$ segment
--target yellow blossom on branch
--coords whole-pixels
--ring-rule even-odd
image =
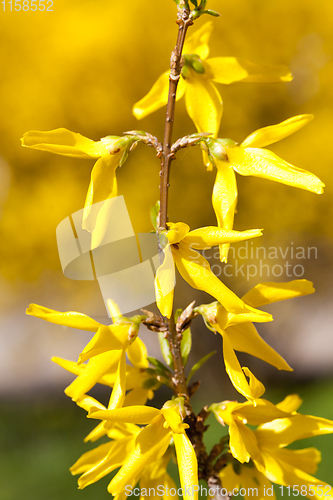
[[[241,175],[260,177],[303,189],[319,194],[323,192],[324,183],[312,173],[293,166],[285,161],[269,150],[261,148],[279,141],[295,132],[312,120],[313,116],[308,114],[295,116],[276,125],[261,128],[249,135],[240,145],[229,139],[205,139],[205,143],[208,148],[208,153],[211,160],[217,167],[217,173],[212,196],[212,201],[219,227],[227,229],[233,229],[234,216],[238,196],[235,172]],[[220,245],[220,258],[222,262],[227,262],[229,244]]]
[[[213,28],[213,22],[207,22],[186,40],[183,51],[183,66],[177,90],[176,101],[185,95],[186,109],[198,132],[208,132],[217,137],[223,110],[223,105],[221,96],[214,83],[229,84],[236,82],[287,82],[292,80],[292,75],[285,66],[263,66],[254,64],[244,59],[233,57],[219,57],[207,59],[209,52],[208,42]],[[169,84],[169,71],[161,75],[146,96],[133,106],[133,114],[137,119],[141,119],[167,104]]]
[[[124,163],[128,155],[130,148],[136,140],[132,137],[107,136],[96,142],[89,139],[78,133],[72,132],[64,128],[60,128],[50,131],[30,131],[24,134],[21,140],[22,146],[67,156],[79,158],[92,158],[97,159],[91,173],[91,178],[85,203],[83,214],[83,228],[91,232],[95,229],[96,223],[97,212],[91,212],[92,205],[110,198],[117,196],[117,185],[115,173],[116,168]]]
[[[147,351],[145,345],[137,336],[140,324],[144,316],[137,316],[130,318],[119,317],[114,324],[108,326],[100,324],[88,316],[75,312],[59,312],[32,303],[27,310],[27,314],[61,325],[96,332],[94,336],[79,356],[78,367],[85,361],[90,360],[83,370],[78,370],[78,377],[64,392],[75,401],[87,392],[107,374],[114,373],[113,389],[109,405],[112,409],[123,405],[126,389],[126,354],[136,369],[148,368]],[[67,370],[70,362],[63,361],[63,365]]]
[[[211,270],[208,261],[199,253],[194,248],[198,250],[211,247],[226,242],[243,241],[250,238],[262,236],[261,230],[257,229],[239,232],[235,231],[224,230],[217,227],[209,226],[191,231],[188,225],[184,223],[168,223],[169,230],[165,233],[168,242],[166,246],[167,250],[171,249],[172,257],[169,252],[165,252],[165,259],[161,266],[158,268],[155,279],[155,285],[156,303],[163,316],[170,318],[173,304],[173,283],[170,283],[174,276],[173,270],[174,263],[184,280],[194,288],[204,291],[216,298],[219,301],[225,303],[230,310],[237,310],[246,308],[243,302],[218,279]]]
[[[285,448],[291,443],[309,437],[333,433],[333,422],[327,419],[313,416],[298,414],[297,410],[302,402],[297,395],[291,395],[275,406],[267,400],[258,399],[255,406],[251,403],[224,402],[211,405],[210,409],[221,424],[229,426],[230,444],[230,451],[234,458],[242,464],[252,461],[259,472],[272,482],[285,486],[293,486],[308,497],[318,500],[321,498],[320,488],[330,487],[325,483],[312,476],[317,470],[317,465],[320,460],[320,453],[314,447],[300,450],[292,450]],[[258,426],[253,432],[247,425]]]
[[[255,377],[247,367],[241,367],[236,355],[235,351],[245,352],[262,360],[274,366],[280,370],[292,371],[287,362],[271,347],[261,338],[252,322],[265,322],[273,320],[270,315],[262,316],[248,311],[230,312],[223,303],[214,302],[214,303],[200,306],[196,309],[202,316],[208,329],[221,334],[223,341],[223,355],[227,374],[237,391],[251,401],[261,397],[266,388]],[[314,293],[312,282],[302,279],[284,283],[278,283],[268,282],[257,285],[241,298],[245,305],[255,308],[268,304]]]
[[[110,410],[91,410],[90,417],[120,423],[148,424],[136,437],[134,445],[128,454],[121,468],[108,486],[108,491],[114,495],[121,494],[128,485],[132,486],[136,484],[145,468],[163,457],[168,448],[172,437],[175,447],[181,485],[184,492],[183,496],[185,500],[197,500],[198,470],[196,455],[192,445],[184,430],[189,426],[182,423],[185,413],[182,397],[165,403],[161,410],[152,407],[142,406],[134,406]]]

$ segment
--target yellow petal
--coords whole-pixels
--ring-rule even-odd
[[[59,312],[49,308],[35,304],[30,304],[26,311],[26,314],[40,318],[49,322],[54,323],[60,325],[87,331],[96,332],[101,325],[101,324],[89,317],[83,314],[76,312],[71,311],[67,312]]]
[[[257,429],[256,433],[258,441],[265,447],[284,447],[295,441],[306,438],[319,435],[329,434],[333,433],[333,421],[318,417],[313,416],[296,414],[291,416],[288,418],[280,418],[263,424]]]
[[[146,404],[149,394],[152,391],[138,387],[133,389],[126,394],[123,407],[124,406],[142,406]]]
[[[178,411],[177,412],[177,407],[172,408],[168,408],[162,407],[161,411],[167,423],[166,425],[172,429],[173,433],[183,433],[185,426],[187,429],[188,425],[189,424],[182,424],[183,420]]]
[[[86,369],[87,365],[78,365],[76,362],[57,357],[52,357],[51,360],[71,373],[78,375],[83,374]],[[84,393],[80,396],[81,398],[84,394]]]
[[[307,486],[306,490],[308,493],[307,497],[316,500],[321,500],[327,491],[328,493],[327,498],[332,498],[330,492],[332,488],[324,482],[312,476],[279,458],[279,454],[271,453],[263,449],[262,455],[264,462],[264,467],[255,462],[256,467],[271,481],[284,486],[299,486],[294,488],[301,491],[301,486]]]
[[[104,422],[100,422],[84,439],[84,442],[90,442],[88,441],[94,442],[96,441],[107,434],[107,430],[105,427]]]
[[[151,376],[143,370],[126,364],[126,390],[130,390],[134,388],[138,388],[142,387],[145,382],[151,378]],[[99,381],[99,383],[107,385],[113,388],[115,381],[115,374],[117,367],[112,372],[111,370],[103,376]],[[121,352],[119,351],[115,351],[116,353]]]
[[[99,461],[95,459],[96,460],[83,475],[79,478],[78,483],[79,489],[82,489],[89,485],[94,483],[107,475],[117,468],[122,465],[127,455],[129,446],[133,439],[134,438],[126,438],[122,441],[116,441],[109,443],[109,450],[105,457]],[[77,466],[76,464],[70,469],[73,474],[77,474]],[[93,462],[93,457],[89,456],[84,459],[88,462],[88,458]]]
[[[169,444],[171,435],[170,430],[163,427],[164,417],[160,414],[151,424],[142,429],[136,438],[135,444],[122,467],[110,483],[107,490],[114,495],[123,491],[127,484],[131,484],[135,477],[136,479],[143,469],[163,456]]]
[[[280,460],[284,462],[309,474],[315,474],[318,468],[318,464],[321,460],[321,455],[320,451],[313,447],[308,449],[294,450],[284,449],[274,450],[274,455]]]
[[[147,357],[148,353],[145,345],[143,341],[138,337],[128,346],[127,353],[130,362],[137,368],[148,368],[149,364]]]
[[[257,357],[281,370],[292,371],[292,369],[284,359],[271,347],[261,338],[256,329],[252,323],[244,323],[237,325],[231,326],[227,328],[228,335],[233,349],[241,352],[245,352],[253,356]]]
[[[295,280],[288,282],[283,282],[279,283],[269,282],[262,283],[257,285],[244,295],[242,299],[245,303],[254,307],[259,307],[268,304],[296,297],[307,295],[314,293],[313,283],[307,280],[303,279],[301,280]]]
[[[200,228],[189,232],[184,239],[184,242],[199,250],[205,249],[225,243],[231,243],[239,241],[243,241],[252,238],[262,236],[262,230],[256,229],[245,231],[234,231],[212,226],[208,226],[206,227]]]
[[[228,154],[229,160],[234,169],[241,175],[260,177],[296,187],[320,194],[323,192],[324,185],[320,179],[313,174],[305,170],[300,169],[286,162],[270,151],[265,149],[249,148],[236,147],[228,148]]]
[[[170,244],[175,244],[181,242],[188,233],[190,229],[190,228],[187,224],[180,222],[176,223],[168,223],[168,227],[169,229],[167,233],[167,237]]]
[[[289,70],[284,66],[272,66],[256,65],[251,62],[241,58],[231,57],[218,57],[214,58],[211,58],[205,62],[205,66],[214,81],[224,84],[228,84],[239,81],[247,82],[260,83],[287,82],[292,80],[292,76]]]
[[[118,364],[121,351],[111,351],[96,356],[90,359],[82,372],[65,390],[66,395],[71,397],[74,402],[88,392],[102,377],[106,373],[112,368],[115,368]]]
[[[230,440],[229,444],[230,446],[230,450],[234,458],[235,458],[242,463],[249,462],[251,458],[250,454],[247,450],[243,437],[240,431],[240,427],[232,420],[229,425],[229,430]],[[246,429],[245,425],[242,427]]]
[[[245,421],[250,425],[255,425],[264,424],[273,420],[278,420],[287,418],[291,415],[281,410],[267,400],[263,399],[256,399],[256,406],[254,406],[252,402],[239,403],[227,401],[211,405],[211,408],[217,416],[229,425],[231,419],[237,419],[237,421]]]
[[[296,394],[291,394],[293,395],[288,395],[285,399],[276,405],[276,407],[283,411],[290,413],[297,411],[299,407],[300,407],[302,403],[302,399]]]
[[[83,229],[88,229],[91,233],[91,250],[92,250],[100,246],[107,231],[110,218],[110,205],[106,202],[100,204],[98,211],[94,206],[94,216],[91,212],[94,201],[94,184],[91,180],[90,182],[83,211],[83,221],[82,225]],[[116,175],[114,175],[112,187],[108,199],[116,197],[118,192]]]
[[[160,76],[155,83],[151,89],[141,100],[134,104],[133,109],[133,114],[137,119],[141,119],[145,117],[155,111],[166,105],[168,100],[169,82],[169,73],[171,72],[167,71]],[[186,87],[184,80],[181,77],[178,82],[176,98],[177,101],[184,95]]]
[[[113,323],[116,323],[122,316],[120,309],[117,303],[111,299],[107,299],[107,305],[109,313],[112,319]]]
[[[102,405],[99,401],[92,397],[85,394],[77,400],[76,403],[78,406],[89,412],[92,407],[97,408],[101,410],[105,410],[106,409],[104,405]]]
[[[257,130],[251,134],[241,143],[241,147],[261,148],[279,141],[292,134],[297,131],[308,123],[313,119],[313,115],[309,114],[303,114],[288,119],[275,125],[271,126],[264,127]]]
[[[224,162],[217,162],[217,173],[212,195],[212,203],[219,227],[228,230],[233,230],[234,216],[237,203],[238,192],[237,191],[236,176],[231,166]],[[221,262],[227,262],[228,251],[230,244],[224,244],[220,246],[220,258]]]
[[[92,339],[85,347],[81,353],[78,362],[79,364],[95,356],[103,353],[109,351],[117,350],[121,350],[128,337],[128,325],[113,326],[115,325],[107,326],[102,325],[98,330]]]
[[[198,478],[198,465],[196,455],[193,446],[185,433],[173,434],[173,436],[176,452],[181,486],[183,490],[183,498],[186,500],[196,500],[198,497],[198,487],[199,483]]]
[[[108,406],[108,410],[113,410],[122,407],[124,401],[126,390],[126,351],[124,348],[121,352],[119,363],[116,375],[116,380],[111,395]]]
[[[203,25],[196,31],[186,39],[183,50],[183,54],[195,54],[199,56],[202,61],[207,58],[209,54],[209,48],[208,44],[211,34],[213,30],[213,22],[209,21]]]
[[[93,141],[81,135],[81,134],[72,132],[64,128],[60,128],[50,131],[32,131],[25,133],[21,140],[22,146],[29,147],[35,149],[73,157],[85,158],[90,157],[97,158],[108,153],[110,148],[118,137],[113,137],[96,142]]]
[[[263,311],[258,310],[246,305],[246,308],[241,310],[236,313],[232,313],[227,311],[223,306],[219,304],[216,308],[216,319],[218,326],[229,331],[229,327],[246,323],[256,322],[261,323],[273,321],[272,315]]]
[[[145,406],[137,405],[139,406],[133,406],[125,407],[117,409],[110,410],[98,411],[89,414],[88,418],[106,420],[114,422],[121,422],[141,424],[146,424],[151,422],[155,418],[161,414],[161,410],[159,410],[153,407]]]
[[[115,186],[115,172],[125,151],[121,150],[117,153],[112,155],[108,154],[101,157],[95,164],[91,173],[91,180],[85,203],[83,214],[83,222],[82,227],[91,232],[95,229],[97,216],[99,211],[91,209],[94,204],[104,201],[115,196],[114,190]],[[100,227],[104,227],[103,222]]]
[[[155,290],[156,303],[158,308],[163,316],[169,318],[171,317],[173,306],[174,289],[175,281],[175,271],[173,257],[169,244],[164,249],[164,259],[162,264],[157,269],[154,282]]]
[[[252,390],[244,374],[240,364],[233,349],[230,341],[226,332],[224,332],[223,337],[223,354],[225,365],[226,371],[233,385],[238,392],[251,401],[257,397],[258,397]]]
[[[255,399],[259,398],[263,395],[265,391],[265,387],[254,375],[247,367],[242,367],[244,374],[249,378],[249,382],[250,388]]]
[[[73,465],[70,470],[73,475],[80,474],[87,471],[92,467],[97,464],[105,458],[109,452],[115,445],[109,442],[97,447],[83,454]]]
[[[186,80],[187,87],[186,90],[185,99],[187,112],[194,123],[198,132],[208,132],[213,134],[213,137],[217,137],[222,115],[223,108],[221,96],[215,86],[204,76],[195,72],[195,71],[189,68],[190,76]]]
[[[184,242],[180,242],[178,250],[174,247],[172,251],[175,262],[180,273],[184,280],[194,288],[204,291],[214,297],[228,310],[237,312],[245,307],[244,303],[214,275],[207,260],[200,254],[189,247]]]

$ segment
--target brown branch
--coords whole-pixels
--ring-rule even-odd
[[[190,11],[186,9],[180,9],[178,16],[177,23],[179,27],[176,47],[173,51],[171,57],[171,69],[169,79],[169,90],[166,117],[163,145],[163,152],[160,175],[161,176],[160,187],[160,213],[159,230],[166,230],[167,216],[168,194],[170,165],[173,158],[170,154],[174,117],[177,87],[180,77],[182,66],[181,60],[183,47],[188,27],[194,22],[189,18]]]
[[[161,157],[160,186],[160,195],[159,232],[167,229],[168,190],[169,186],[169,174],[170,166],[173,156],[171,153],[171,145],[175,108],[177,88],[181,73],[182,63],[182,52],[186,35],[187,29],[193,22],[190,18],[190,10],[186,8],[179,8],[177,22],[179,26],[176,46],[171,55],[171,67],[169,79],[169,88],[165,127],[163,145],[163,153]],[[164,321],[167,327],[166,337],[168,340],[173,360],[174,372],[173,382],[175,386],[175,391],[177,395],[185,397],[185,404],[189,413],[191,410],[189,399],[184,368],[181,356],[180,345],[181,338],[176,330],[173,315],[171,313],[171,318]]]

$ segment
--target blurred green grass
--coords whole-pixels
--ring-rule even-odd
[[[84,444],[83,439],[95,424],[86,420],[84,411],[65,398],[49,394],[21,401],[16,399],[4,401],[0,404],[0,496],[1,500],[46,500],[107,499],[111,498],[106,489],[110,479],[110,475],[81,491],[77,489],[76,478],[72,477],[68,469],[82,454],[95,446],[94,444]],[[323,379],[299,385],[280,386],[267,391],[266,397],[275,403],[292,393],[297,393],[305,400],[300,410],[303,414],[311,414],[333,419],[333,379]],[[297,442],[297,448],[316,446],[322,453],[322,461],[319,465],[317,477],[330,484],[333,480],[331,457],[333,446],[333,435],[321,436]],[[207,449],[211,448],[227,430],[222,428],[211,415],[207,422],[210,426],[206,436]],[[171,466],[171,473],[177,475],[176,466]],[[154,404],[159,407],[160,402],[156,400]],[[196,411],[201,410],[198,402]]]

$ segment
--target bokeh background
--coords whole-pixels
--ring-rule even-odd
[[[167,69],[177,30],[175,22],[176,6],[172,0],[119,1],[111,0],[54,0],[53,12],[10,12],[9,2],[0,13],[0,207],[1,219],[0,260],[1,326],[0,369],[0,499],[5,500],[41,500],[109,498],[106,488],[107,480],[80,493],[67,469],[87,447],[81,441],[91,428],[84,415],[61,391],[73,378],[49,361],[52,354],[74,360],[89,338],[89,334],[51,325],[25,315],[25,309],[31,301],[58,310],[78,310],[106,322],[107,316],[97,283],[72,281],[63,276],[57,252],[56,227],[64,218],[83,207],[93,162],[57,156],[21,148],[19,139],[27,130],[48,130],[64,127],[96,140],[107,135],[121,135],[125,130],[144,129],[162,139],[165,114],[164,108],[138,123],[132,115],[132,105],[146,93],[160,74]],[[270,306],[276,321],[259,330],[296,370],[286,376],[245,356],[240,358],[270,387],[267,394],[275,403],[295,390],[305,399],[303,412],[333,418],[333,370],[332,255],[333,175],[332,170],[333,4],[327,1],[251,0],[210,0],[209,7],[220,11],[211,40],[211,56],[239,56],[260,64],[283,64],[289,66],[294,75],[293,82],[286,84],[236,84],[218,87],[225,103],[220,135],[240,142],[254,130],[302,113],[313,113],[316,119],[296,134],[270,148],[293,165],[312,171],[326,183],[327,188],[322,196],[256,178],[238,178],[240,195],[235,229],[265,227],[265,235],[254,246],[281,248],[283,253],[297,247],[316,247],[316,252],[306,259],[286,258],[264,260],[270,269],[276,264],[303,265],[305,277],[315,282],[316,295]],[[170,220],[187,222],[193,228],[216,224],[210,200],[215,173],[206,172],[197,148],[179,152],[172,167],[170,195]],[[150,232],[149,209],[158,199],[159,165],[152,150],[140,145],[118,171],[119,189],[124,196],[136,232]],[[193,327],[195,345],[190,364],[214,348],[219,352],[200,373],[202,385],[195,398],[195,406],[236,397],[223,373],[220,339],[204,329],[199,318]],[[240,295],[260,281],[281,281],[298,277],[274,276],[265,274],[248,280],[240,275],[228,277],[224,281]],[[318,476],[327,482],[333,481],[329,456],[333,441],[329,438],[308,441],[324,450]],[[174,138],[196,132],[181,100],[177,106]],[[194,298],[200,303],[211,299],[180,283],[176,298],[177,306],[184,307]],[[156,339],[152,332],[142,332],[152,355],[158,355]],[[211,442],[221,431],[212,423]],[[208,18],[196,22],[199,28]]]

